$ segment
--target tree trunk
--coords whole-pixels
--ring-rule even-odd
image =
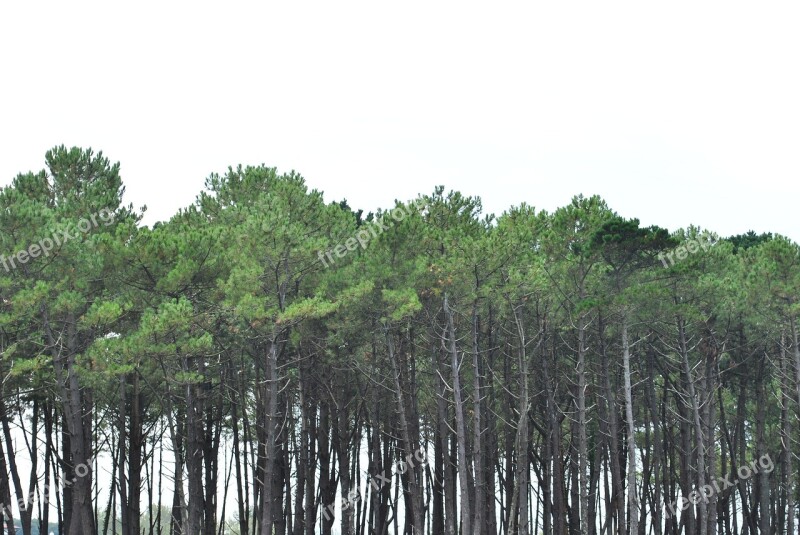
[[[278,349],[276,336],[270,342],[266,358],[265,397],[264,401],[265,405],[264,421],[263,421],[265,437],[264,452],[264,471],[262,485],[260,528],[261,535],[273,535],[274,502],[272,483],[275,469],[276,457],[276,428],[277,402],[279,386],[277,376],[277,367]]]
[[[412,432],[406,414],[406,402],[400,379],[400,373],[391,332],[386,331],[387,345],[392,372],[393,382],[396,393],[397,408],[401,435],[405,448],[405,461],[407,468],[408,487],[410,496],[411,513],[410,517],[413,521],[414,533],[422,533],[424,529],[424,517],[422,493],[422,479],[420,462],[414,459],[419,448],[412,439]]]
[[[512,308],[519,345],[518,350],[518,367],[520,375],[520,388],[518,402],[518,415],[516,441],[517,461],[515,473],[516,484],[511,502],[511,513],[510,532],[514,534],[527,535],[530,530],[530,520],[528,514],[528,490],[529,482],[528,453],[529,439],[528,416],[530,401],[529,397],[528,366],[526,349],[527,343],[523,320],[517,308],[512,304]],[[546,374],[545,381],[549,381]]]
[[[484,476],[482,436],[483,430],[481,419],[482,407],[481,375],[479,344],[478,336],[479,322],[477,311],[477,301],[473,304],[472,321],[472,343],[474,383],[473,392],[473,447],[475,494],[474,506],[475,512],[473,528],[475,535],[481,535],[485,533],[486,522],[485,518],[486,484]]]
[[[630,351],[628,335],[628,324],[627,315],[623,311],[622,328],[622,340],[625,394],[625,407],[627,430],[628,462],[627,461],[628,480],[629,534],[637,535],[639,517],[638,500],[636,484],[636,476],[637,466],[636,459],[635,426],[633,418],[633,407],[630,362]]]
[[[471,516],[472,512],[469,493],[467,460],[466,453],[466,430],[459,373],[459,361],[456,343],[453,315],[448,302],[447,294],[445,293],[443,307],[447,322],[448,348],[451,358],[453,389],[455,404],[456,429],[458,445],[458,467],[460,490],[461,512],[461,531],[465,534],[472,533],[471,522]]]
[[[448,422],[450,418],[448,409],[444,379],[445,369],[441,356],[438,350],[434,348],[433,353],[434,364],[436,371],[436,399],[439,448],[442,460],[442,476],[439,482],[443,493],[444,509],[444,535],[456,535],[456,499],[454,490],[453,472],[454,468],[449,461],[449,439],[451,434]]]
[[[68,469],[66,471],[72,484],[65,488],[65,497],[70,496],[69,503],[65,504],[70,514],[65,516],[65,525],[66,535],[82,535],[95,532],[94,512],[92,506],[92,451],[91,447],[92,429],[92,408],[85,403],[90,393],[81,388],[76,368],[77,340],[77,320],[72,313],[67,314],[66,322],[66,345],[58,341],[45,312],[43,320],[48,344],[51,349],[58,388],[62,401],[65,427],[69,438],[68,459],[64,459]]]
[[[625,520],[625,511],[623,499],[624,493],[622,482],[622,471],[619,459],[619,433],[616,403],[616,397],[612,388],[611,379],[604,337],[604,323],[601,315],[598,319],[598,325],[602,373],[605,393],[604,398],[604,411],[607,418],[609,455],[611,470],[612,489],[611,504],[606,504],[609,514],[615,513],[617,522],[617,534],[625,535],[626,531]]]
[[[196,385],[188,381],[185,386],[186,414],[186,460],[188,487],[188,531],[186,535],[203,533],[204,527],[203,517],[204,509],[203,474],[203,438],[202,409]],[[183,372],[189,374],[192,369],[188,357],[182,357]]]
[[[759,360],[760,371],[757,377],[756,398],[757,407],[756,412],[756,454],[760,460],[768,454],[766,446],[766,406],[767,402],[765,389],[766,373],[766,359],[763,355]],[[761,468],[756,476],[759,507],[759,533],[766,534],[770,533],[770,494],[769,473]]]
[[[582,315],[578,320],[578,336],[577,387],[576,397],[577,397],[578,456],[580,523],[580,535],[588,535],[590,519],[589,512],[589,499],[587,477],[588,451],[586,407],[586,390],[587,386],[585,369],[586,345],[586,330],[585,319]],[[580,297],[583,298],[583,290]]]
[[[697,492],[704,488],[706,483],[706,454],[703,425],[700,409],[700,402],[695,387],[695,382],[691,372],[684,321],[679,317],[677,323],[679,339],[679,347],[685,379],[695,433],[697,466]],[[700,499],[697,504],[699,519],[700,535],[706,535],[707,531],[708,515],[707,503],[705,499]]]
[[[16,457],[9,422],[9,416],[7,413],[4,399],[0,398],[0,421],[2,421],[3,432],[6,443],[6,449],[8,453],[8,465],[17,498],[16,502],[19,510],[22,530],[24,535],[31,535],[33,506],[33,495],[30,491],[27,496],[23,491],[16,461]],[[36,461],[38,457],[37,453],[35,449],[31,452],[33,465],[31,483],[35,482],[36,476]],[[8,473],[3,466],[0,472],[3,476]],[[37,408],[36,404],[34,404],[34,416],[35,418]],[[0,389],[0,397],[4,393]],[[24,421],[19,423],[24,426]],[[2,452],[0,449],[0,456]]]
[[[14,526],[13,505],[8,479],[4,475],[8,473],[4,454],[2,441],[0,441],[0,475],[3,475],[0,478],[0,514],[5,520],[7,535],[16,535],[16,530]],[[9,452],[13,456],[13,450]]]

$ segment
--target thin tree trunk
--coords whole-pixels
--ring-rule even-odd
[[[406,414],[406,402],[400,379],[400,373],[391,333],[386,331],[387,345],[392,372],[394,388],[396,393],[397,408],[401,435],[405,448],[409,492],[411,497],[411,513],[410,517],[413,521],[414,533],[420,533],[424,532],[424,517],[422,493],[422,477],[419,462],[414,459],[415,454],[419,449],[412,439],[412,434]]]
[[[623,311],[622,328],[622,340],[625,393],[625,408],[627,428],[628,463],[628,489],[629,531],[630,535],[637,535],[639,516],[636,473],[637,469],[635,435],[635,426],[633,418],[633,408],[630,360],[630,351],[628,335],[628,325],[627,314]]]
[[[449,440],[451,433],[448,425],[449,417],[444,378],[445,369],[439,350],[433,349],[433,356],[435,360],[436,376],[436,400],[439,447],[442,458],[442,469],[443,477],[440,482],[444,496],[444,535],[456,535],[456,498],[453,490],[455,486],[453,479],[453,472],[454,468],[449,461]]]
[[[447,294],[445,294],[443,307],[447,322],[448,348],[451,358],[453,389],[455,404],[456,429],[458,445],[458,466],[460,490],[461,512],[461,532],[467,534],[472,533],[471,522],[472,511],[470,502],[466,450],[466,430],[459,373],[459,362],[452,311],[449,306]]]
[[[6,459],[4,454],[2,441],[0,441],[0,477],[0,505],[0,515],[4,516],[7,531],[7,535],[16,535],[16,530],[14,526],[13,508],[10,489],[6,475],[8,472],[6,464]],[[13,456],[13,450],[9,452]]]
[[[605,396],[604,394],[605,413],[608,420],[607,424],[608,430],[608,450],[611,467],[611,479],[612,483],[611,496],[611,502],[606,507],[609,514],[615,513],[617,522],[617,534],[622,535],[626,534],[625,523],[624,492],[622,482],[622,471],[619,459],[619,438],[618,421],[616,405],[616,397],[612,388],[604,337],[604,323],[601,315],[598,319],[598,325],[601,361],[601,370],[603,377]]]
[[[577,376],[577,399],[578,453],[579,488],[580,512],[580,535],[588,535],[590,519],[589,512],[589,499],[587,477],[588,451],[586,405],[586,391],[587,387],[586,374],[586,330],[585,319],[582,315],[578,320],[578,359],[576,372]],[[580,297],[583,298],[583,290]]]
[[[781,424],[782,464],[782,496],[785,503],[781,511],[781,517],[786,516],[785,531],[790,534],[795,534],[794,492],[792,488],[793,478],[792,422],[794,415],[790,408],[792,404],[792,389],[790,385],[790,376],[791,364],[788,353],[784,333],[781,333],[781,357],[780,364],[781,386]],[[779,530],[780,534],[784,530]]]
[[[756,398],[757,407],[756,412],[756,453],[760,459],[767,455],[766,446],[766,406],[767,402],[765,389],[766,373],[766,359],[762,356],[760,359],[760,372],[757,377]],[[770,496],[769,473],[764,470],[759,470],[757,476],[757,485],[759,509],[759,532],[763,534],[770,534]]]
[[[76,367],[77,341],[77,320],[72,313],[68,313],[65,320],[66,328],[66,344],[58,341],[45,311],[43,315],[44,328],[53,361],[59,391],[62,401],[65,428],[69,438],[69,446],[68,457],[64,459],[67,465],[68,478],[74,481],[72,485],[65,488],[65,500],[69,496],[65,518],[65,527],[66,535],[82,535],[95,532],[95,520],[93,508],[92,485],[92,453],[91,440],[92,436],[91,419],[92,411],[87,400],[91,397],[89,391],[81,387]]]
[[[512,302],[511,306],[518,338],[518,367],[520,375],[520,389],[518,403],[518,414],[516,440],[517,461],[515,475],[516,484],[510,506],[510,533],[514,534],[527,535],[530,529],[530,521],[528,513],[528,478],[529,474],[528,463],[528,449],[529,439],[528,418],[529,406],[528,361],[526,352],[527,342],[523,320],[516,306]]]
[[[475,483],[474,518],[473,530],[475,535],[481,535],[485,533],[486,522],[485,518],[486,484],[484,476],[482,434],[483,428],[481,420],[482,408],[481,374],[478,333],[479,323],[477,311],[477,301],[473,304],[472,321],[472,344],[474,381],[473,394],[473,436],[474,479]]]
[[[274,504],[272,483],[275,469],[276,457],[276,423],[278,390],[277,369],[278,348],[276,338],[272,338],[266,357],[265,397],[264,429],[265,436],[264,453],[264,468],[262,484],[260,531],[261,535],[273,535]]]
[[[2,421],[3,432],[6,443],[6,449],[8,453],[8,465],[17,498],[17,503],[20,514],[20,518],[23,535],[31,535],[32,523],[33,501],[33,496],[30,492],[26,495],[23,491],[20,477],[16,461],[16,456],[9,423],[9,416],[6,409],[5,401],[0,397],[0,421]],[[36,461],[38,457],[37,452],[31,450],[33,467],[32,468],[32,482],[35,481],[36,471]],[[24,421],[20,417],[20,425],[24,425]],[[4,469],[0,474],[4,475],[8,473]],[[34,404],[34,411],[38,410],[36,404]],[[0,390],[0,396],[2,396],[2,390]]]
[[[188,526],[186,535],[203,533],[204,525],[204,501],[202,464],[203,460],[203,438],[202,409],[196,385],[188,381],[185,386],[186,414],[186,460],[188,487]],[[182,357],[183,372],[189,374],[192,370],[189,363],[189,357]]]
[[[706,480],[706,455],[704,433],[700,408],[700,402],[695,387],[695,382],[691,372],[691,366],[689,362],[688,348],[684,321],[679,317],[677,322],[679,339],[679,348],[682,360],[683,372],[687,385],[688,396],[692,413],[692,421],[694,426],[696,446],[698,492],[705,488]],[[708,511],[706,499],[700,499],[697,504],[699,519],[700,535],[707,535]]]

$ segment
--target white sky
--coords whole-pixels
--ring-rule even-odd
[[[16,2],[0,5],[0,184],[8,184],[17,172],[42,169],[46,150],[57,144],[89,146],[121,163],[129,203],[149,205],[147,223],[166,218],[193,200],[208,174],[234,164],[267,164],[283,170],[296,169],[329,200],[347,198],[351,205],[369,210],[431,191],[438,184],[483,198],[486,210],[497,214],[521,201],[550,210],[567,203],[574,193],[600,194],[622,215],[673,229],[693,223],[727,235],[752,229],[782,233],[800,241],[797,201],[800,190],[800,5],[796,3],[611,3],[486,4],[482,6],[443,2],[284,4],[141,2],[125,4],[74,2],[53,4]]]

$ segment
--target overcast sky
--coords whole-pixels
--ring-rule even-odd
[[[127,202],[149,205],[147,224],[168,217],[194,200],[208,174],[238,163],[268,165],[299,172],[329,200],[347,199],[352,206],[369,210],[431,191],[438,184],[483,198],[485,210],[497,214],[523,201],[548,211],[567,203],[574,194],[600,194],[619,214],[673,229],[693,223],[726,235],[752,230],[778,232],[800,241],[797,205],[800,183],[800,3],[750,3],[747,8],[726,3],[563,3],[470,5],[431,1],[423,3],[285,3],[281,6],[163,2],[109,3],[2,3],[0,13],[0,184],[7,185],[18,172],[42,169],[46,150],[57,144],[90,147],[121,163]]]

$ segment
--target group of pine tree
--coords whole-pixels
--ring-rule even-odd
[[[210,176],[193,204],[151,228],[141,224],[143,213],[123,204],[119,165],[90,150],[58,147],[46,153],[46,170],[19,175],[0,191],[0,252],[10,257],[64,227],[107,208],[115,219],[11,269],[0,270],[0,499],[7,535],[43,533],[54,523],[61,534],[257,535],[520,534],[640,535],[794,533],[797,526],[800,374],[800,247],[783,236],[752,233],[726,238],[692,227],[671,233],[616,214],[601,198],[578,196],[551,213],[523,203],[497,217],[483,215],[480,199],[437,188],[401,218],[392,218],[394,206],[366,216],[343,201],[328,203],[298,175],[263,166],[234,168]],[[328,259],[323,255],[371,227],[369,243]],[[711,245],[676,257],[675,250],[698,239]],[[740,476],[766,457],[775,467]]]

